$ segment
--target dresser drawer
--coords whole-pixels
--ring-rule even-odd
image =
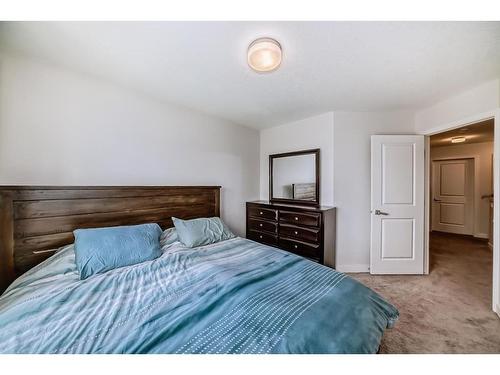
[[[279,223],[279,230],[280,236],[295,238],[297,239],[316,244],[319,244],[320,240],[319,235],[319,229],[315,228],[300,227],[287,224]]]
[[[276,234],[277,232],[277,222],[259,220],[255,219],[249,219],[248,223],[249,227],[250,230],[263,231],[270,232]]]
[[[278,244],[278,240],[276,235],[271,235],[273,234],[250,230],[247,236],[249,240],[250,239],[255,241],[273,246],[277,246]]]
[[[320,214],[314,213],[300,213],[280,210],[279,218],[280,222],[289,223],[299,225],[304,225],[308,226],[319,227],[320,223]]]
[[[330,267],[335,267],[335,230],[336,226],[335,207],[315,207],[284,204],[266,201],[246,202],[246,234],[248,239],[271,246],[279,248],[320,263]]]
[[[279,247],[281,248],[302,256],[312,258],[319,260],[320,256],[319,250],[320,246],[316,244],[312,244],[306,243],[292,239],[280,237],[279,242]]]
[[[248,211],[249,216],[257,218],[272,220],[277,220],[277,210],[273,209],[254,207],[250,207],[249,206]]]

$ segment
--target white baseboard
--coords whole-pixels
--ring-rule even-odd
[[[489,238],[488,234],[482,233],[475,233],[474,236],[476,238],[487,239]]]
[[[350,265],[338,265],[335,267],[337,271],[347,273],[364,273],[369,272],[369,265],[367,264],[352,264]]]

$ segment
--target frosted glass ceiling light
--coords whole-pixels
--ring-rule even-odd
[[[281,45],[276,40],[269,38],[258,38],[249,45],[247,55],[247,60],[250,67],[257,72],[269,72],[278,68],[281,63],[282,57],[282,52]]]
[[[465,137],[457,136],[459,137],[455,137],[451,138],[451,143],[461,143],[466,141],[466,138]]]

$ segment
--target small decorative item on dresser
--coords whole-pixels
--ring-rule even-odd
[[[335,207],[318,207],[276,203],[265,201],[255,201],[247,203],[247,223],[246,230],[247,238],[265,244],[283,249],[305,257],[333,268],[335,267]]]

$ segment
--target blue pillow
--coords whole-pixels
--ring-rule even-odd
[[[143,225],[125,226],[86,229],[78,229],[73,232],[75,237],[75,247],[76,265],[80,275],[80,279],[85,279],[95,274],[103,273],[110,270],[139,263],[157,258],[162,254],[160,246],[160,238],[162,231],[158,224],[141,224]]]
[[[235,236],[222,221],[219,217],[204,218],[189,220],[183,220],[173,217],[171,218],[175,226],[180,243],[181,242],[188,247],[193,247],[205,245],[229,239],[236,237]]]

